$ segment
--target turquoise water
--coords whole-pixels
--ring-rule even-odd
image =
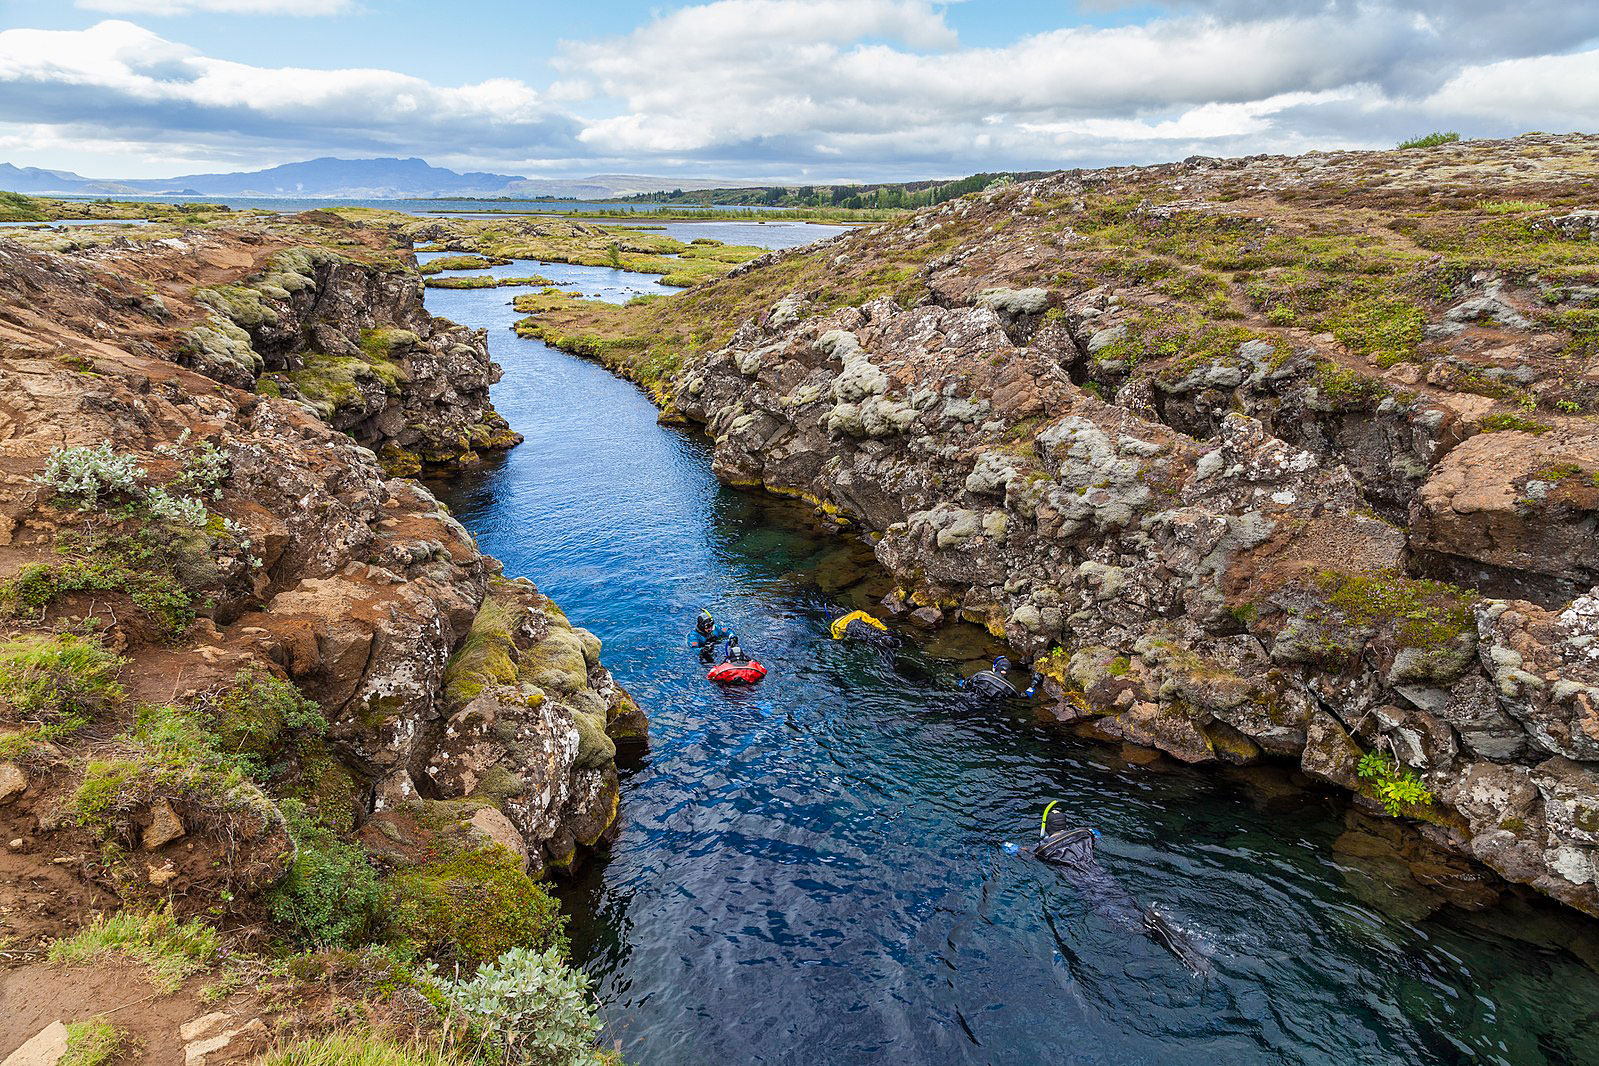
[[[526,574],[605,641],[605,661],[652,715],[652,748],[624,771],[623,827],[614,851],[565,889],[575,956],[599,982],[612,1039],[640,1066],[718,1063],[1062,1063],[1573,1064],[1599,1061],[1599,931],[1552,906],[1520,901],[1479,913],[1419,906],[1420,888],[1384,888],[1395,877],[1340,797],[1293,786],[1280,772],[1204,772],[1138,758],[1049,729],[1026,710],[966,707],[955,685],[990,649],[966,626],[891,654],[827,640],[829,612],[875,599],[887,586],[863,550],[811,528],[804,510],[718,486],[699,435],[659,426],[645,396],[594,365],[513,336],[510,290],[429,290],[430,311],[489,331],[492,353],[506,370],[494,401],[527,442],[494,467],[436,488],[511,575]],[[1057,871],[1002,847],[1030,840],[1044,799],[1057,798],[1102,833],[1101,860],[1128,888],[1207,943],[1216,973],[1200,982],[1154,945],[1096,919]],[[755,689],[718,691],[683,642],[702,604],[735,626],[772,674]],[[542,273],[566,287],[620,301],[651,286],[648,278],[595,268],[516,263],[504,275]]]

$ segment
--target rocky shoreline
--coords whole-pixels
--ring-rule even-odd
[[[475,965],[509,946],[559,944],[534,878],[571,869],[617,832],[617,746],[645,742],[648,719],[602,664],[600,640],[573,624],[526,579],[510,580],[411,473],[464,467],[517,442],[487,396],[499,375],[481,333],[426,314],[413,254],[387,231],[316,212],[282,220],[238,219],[180,233],[94,240],[64,251],[0,239],[0,796],[5,944],[26,953],[73,932],[94,912],[150,910],[234,930],[246,946],[282,939],[312,948],[356,948],[375,941]]]
[[[1429,839],[1582,911],[1599,915],[1599,594],[1591,593],[1599,445],[1588,411],[1599,391],[1593,340],[1599,297],[1599,246],[1581,182],[1599,173],[1596,138],[1535,136],[1407,153],[1335,153],[1064,174],[983,193],[805,249],[766,256],[669,303],[605,314],[574,303],[530,300],[524,331],[593,357],[651,387],[669,416],[705,426],[722,480],[810,498],[824,514],[865,534],[902,586],[888,607],[978,622],[1038,661],[1060,722],[1202,763],[1286,760],[1415,825]]]

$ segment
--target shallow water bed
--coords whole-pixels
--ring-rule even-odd
[[[575,955],[599,981],[613,1038],[641,1066],[714,1062],[851,1063],[881,1058],[920,1063],[1599,1063],[1599,926],[1542,903],[1517,902],[1482,912],[1438,909],[1412,881],[1398,888],[1384,824],[1353,816],[1343,800],[1272,771],[1202,772],[1065,735],[1021,708],[993,711],[963,705],[957,676],[994,650],[973,627],[912,639],[899,654],[832,642],[825,627],[832,612],[865,601],[882,586],[865,550],[811,528],[802,507],[718,486],[698,435],[660,426],[644,395],[595,366],[510,333],[512,289],[428,291],[431,312],[486,329],[505,374],[495,404],[527,441],[497,465],[438,490],[509,574],[527,574],[606,643],[606,662],[653,716],[651,752],[624,775],[623,832],[613,854],[566,888]],[[1055,798],[1102,833],[1101,860],[1135,894],[1202,939],[1213,953],[1214,977],[1200,983],[1158,947],[1096,919],[1057,872],[1001,845],[1030,842],[1044,801]],[[772,670],[759,688],[720,692],[685,645],[693,614],[708,604]],[[513,263],[503,276],[539,273],[612,300],[653,287],[650,279],[597,268]]]

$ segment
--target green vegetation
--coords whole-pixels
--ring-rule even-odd
[[[980,173],[956,180],[932,180],[896,183],[748,187],[689,191],[678,189],[667,192],[639,194],[621,198],[621,202],[640,203],[723,205],[755,205],[798,209],[792,213],[808,217],[817,217],[807,209],[828,208],[855,211],[885,212],[925,207],[955,199],[995,186],[1042,176],[1045,172],[1020,173]],[[745,217],[791,218],[789,211],[780,214],[751,212]]]
[[[126,1044],[126,1038],[106,1018],[99,1017],[67,1024],[67,1052],[58,1062],[56,1066],[105,1066],[117,1057]]]
[[[1328,603],[1352,623],[1363,626],[1392,625],[1396,639],[1403,647],[1436,648],[1451,644],[1476,628],[1472,606],[1476,598],[1467,590],[1441,582],[1410,578],[1392,571],[1352,574],[1336,571],[1323,571],[1317,581]]]
[[[442,986],[448,1001],[471,1020],[478,1035],[480,1053],[491,1060],[528,1066],[569,1066],[600,1061],[594,1047],[601,1026],[592,1003],[592,980],[565,964],[556,950],[534,951],[516,947],[483,967],[470,979]]]
[[[1435,798],[1412,771],[1399,769],[1394,761],[1380,752],[1372,751],[1363,755],[1357,765],[1358,776],[1370,785],[1375,796],[1391,816],[1398,817],[1417,808],[1424,808],[1431,805]]]
[[[470,270],[487,269],[494,266],[508,264],[511,260],[493,256],[485,256],[473,254],[458,254],[441,256],[421,264],[418,269],[424,275],[433,275],[449,270]]]
[[[424,282],[425,287],[447,289],[478,289],[500,287],[546,287],[555,285],[553,281],[541,275],[532,275],[524,277],[451,277],[447,278],[429,277]]]
[[[151,524],[132,535],[109,533],[61,537],[56,550],[67,558],[60,562],[27,564],[14,578],[0,585],[0,616],[15,618],[38,618],[59,598],[72,592],[119,593],[128,597],[164,638],[172,639],[184,632],[196,617],[190,585],[203,585],[216,578],[215,564],[209,557],[209,542],[197,534],[178,536]]]
[[[331,419],[339,409],[361,410],[367,402],[361,387],[375,387],[390,395],[398,395],[407,377],[403,367],[384,358],[337,356],[309,353],[303,355],[301,368],[272,376],[290,382],[303,398],[325,419]]]
[[[1481,430],[1485,433],[1516,431],[1539,434],[1549,431],[1552,427],[1548,424],[1513,413],[1497,413],[1483,418],[1480,423]]]
[[[274,762],[292,754],[308,740],[317,741],[327,730],[327,721],[319,705],[303,696],[292,684],[269,675],[246,669],[237,673],[231,687],[204,695],[195,706],[215,747],[257,780],[268,780],[277,775]]]
[[[424,957],[458,962],[469,969],[493,960],[512,948],[565,949],[564,919],[555,900],[523,871],[521,860],[498,846],[479,850],[460,850],[425,864],[396,871],[389,881],[388,919],[391,939],[414,946]]]
[[[1401,150],[1405,150],[1417,148],[1429,148],[1461,141],[1461,135],[1456,132],[1434,132],[1415,138],[1400,142],[1396,147]]]
[[[140,706],[132,729],[117,739],[109,757],[90,760],[69,805],[80,825],[95,829],[111,839],[132,835],[129,819],[133,812],[163,798],[182,798],[217,820],[226,820],[232,813],[253,810],[266,800],[256,788],[240,788],[250,782],[253,767],[248,759],[220,747],[199,713],[172,705]]]
[[[69,635],[13,636],[0,645],[0,699],[6,704],[5,713],[8,718],[38,720],[47,722],[71,719],[86,721],[123,697],[115,678],[126,661],[109,652],[97,642]]]
[[[296,845],[296,858],[287,876],[266,895],[269,914],[299,942],[314,947],[354,947],[371,941],[380,923],[379,909],[384,896],[375,872],[362,849],[339,839],[335,834],[312,818],[303,803],[290,800],[280,803]]]
[[[267,1053],[261,1060],[261,1066],[471,1066],[475,1060],[464,1053],[456,1053],[433,1046],[399,1044],[364,1029],[351,1029],[296,1041]]]
[[[515,604],[494,598],[492,590],[483,602],[466,637],[447,664],[444,676],[444,693],[451,706],[461,706],[475,698],[487,683],[514,684],[517,680],[517,669],[513,657],[512,633],[520,618],[520,609]]]
[[[160,991],[169,993],[177,990],[186,978],[207,968],[215,959],[220,949],[220,937],[214,929],[198,921],[180,921],[166,911],[144,913],[127,909],[110,916],[101,915],[74,936],[54,942],[48,949],[47,960],[55,964],[87,964],[107,956],[121,956],[142,963],[151,982]]]

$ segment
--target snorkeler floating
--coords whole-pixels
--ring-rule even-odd
[[[739,643],[737,635],[733,635],[728,638],[728,646],[722,662],[710,670],[707,675],[708,679],[723,684],[752,684],[760,681],[766,674],[766,668],[759,662],[745,655]]]
[[[830,626],[830,636],[836,640],[852,640],[884,647],[897,647],[900,642],[898,637],[889,631],[885,624],[864,610],[857,610],[835,619]]]
[[[716,647],[731,636],[730,630],[716,623],[709,609],[702,609],[697,617],[694,630],[688,641],[690,647],[700,648],[702,661],[708,662],[712,660]]]
[[[975,674],[962,683],[962,689],[986,700],[998,700],[1010,698],[1032,698],[1042,678],[1037,672],[1032,674],[1025,689],[1019,689],[1009,676],[1012,672],[1012,663],[1002,655],[995,658],[991,667]]]
[[[1062,869],[1092,909],[1105,918],[1129,930],[1138,932],[1164,947],[1195,974],[1203,976],[1211,971],[1210,962],[1189,937],[1172,925],[1151,906],[1142,907],[1111,874],[1097,863],[1094,844],[1100,833],[1092,828],[1067,826],[1063,815],[1056,811],[1059,801],[1053,801],[1046,806],[1040,828],[1040,842],[1033,851],[1037,857]]]

